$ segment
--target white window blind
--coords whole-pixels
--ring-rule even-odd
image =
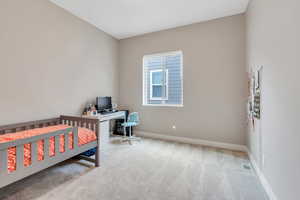
[[[146,105],[169,106],[183,106],[183,69],[182,60],[183,55],[181,51],[177,51],[175,52],[170,52],[158,54],[144,56],[143,61],[143,104]]]

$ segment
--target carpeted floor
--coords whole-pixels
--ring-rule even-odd
[[[125,143],[121,144],[115,139],[103,150],[101,167],[95,169],[93,165],[85,161],[70,160],[20,181],[4,188],[0,189],[0,199],[7,200],[102,200],[267,200],[266,196],[261,186],[250,165],[248,158],[244,153],[206,147],[148,139],[144,139],[140,142],[136,142],[131,146]]]

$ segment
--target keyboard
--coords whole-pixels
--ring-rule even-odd
[[[111,114],[119,111],[116,110],[114,111],[110,111],[100,112],[101,115]]]

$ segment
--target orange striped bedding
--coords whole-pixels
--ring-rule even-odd
[[[52,132],[69,128],[72,126],[64,125],[56,125],[54,126],[44,127],[21,131],[14,133],[8,133],[0,136],[0,143],[3,143],[16,140],[21,139],[27,138]],[[95,132],[86,128],[78,127],[78,145],[80,146],[91,142],[97,139]],[[8,148],[8,172],[12,172],[16,170],[16,147]],[[27,166],[31,165],[31,144],[24,144],[24,166]],[[55,155],[55,142],[54,137],[51,137],[49,141],[49,156],[51,157]],[[38,161],[43,160],[44,154],[43,146],[44,142],[42,139],[38,143]],[[64,135],[60,135],[60,140],[59,145],[60,143],[59,151],[64,153],[65,149],[64,140]],[[73,133],[69,133],[69,143],[68,148],[73,150]]]

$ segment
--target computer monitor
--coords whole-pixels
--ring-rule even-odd
[[[112,110],[112,106],[111,97],[97,97],[96,99],[96,103],[98,111],[101,112],[109,110]]]

